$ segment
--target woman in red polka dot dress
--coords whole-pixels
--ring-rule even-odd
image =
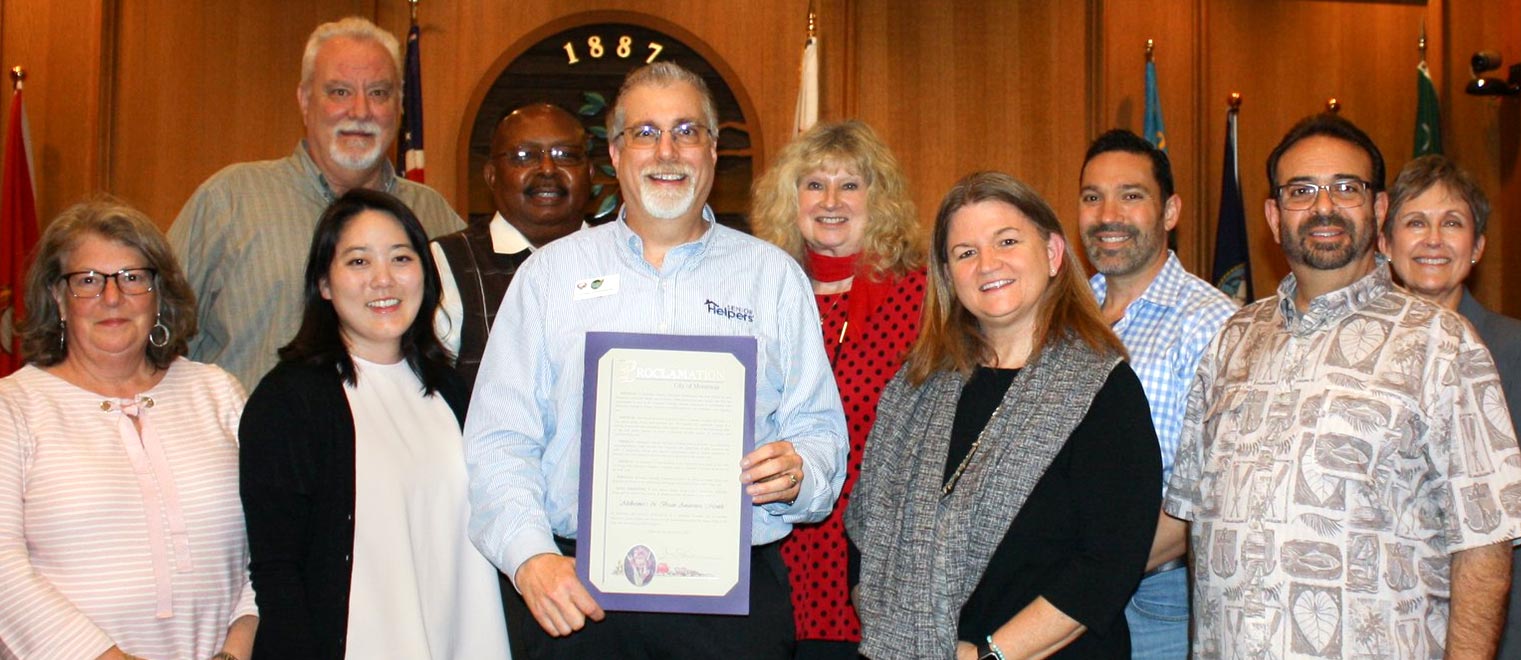
[[[841,498],[825,522],[797,526],[781,547],[790,575],[799,658],[856,658],[861,626],[849,599],[848,546],[841,519],[859,472],[861,453],[874,421],[879,394],[898,369],[917,335],[925,281],[922,231],[897,160],[864,122],[821,124],[799,136],[783,150],[776,165],[756,184],[751,221],[758,235],[789,251],[809,274],[818,303],[825,349],[831,360],[849,428],[850,448],[847,474]]]

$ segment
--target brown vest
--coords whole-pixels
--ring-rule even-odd
[[[456,369],[465,379],[472,390],[490,329],[502,300],[516,270],[533,252],[527,249],[511,254],[499,254],[494,252],[488,223],[435,239],[447,259],[461,298],[463,315]]]

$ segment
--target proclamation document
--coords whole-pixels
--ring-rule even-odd
[[[613,610],[747,615],[749,602],[751,501],[740,484],[740,460],[753,448],[757,346],[754,337],[665,335],[589,332],[586,338],[582,445],[576,570],[602,608]]]

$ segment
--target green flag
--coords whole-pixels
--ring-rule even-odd
[[[1156,67],[1153,61],[1147,60],[1145,70],[1145,100],[1143,137],[1152,142],[1156,147],[1165,152],[1167,151],[1167,144],[1159,97]]]
[[[1438,95],[1424,59],[1417,66],[1417,103],[1414,142],[1414,156],[1417,157],[1428,154],[1442,154],[1442,146]]]

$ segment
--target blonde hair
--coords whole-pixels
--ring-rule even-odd
[[[1030,362],[1037,360],[1042,350],[1067,337],[1082,341],[1098,352],[1126,356],[1124,345],[1103,320],[1098,305],[1082,272],[1071,241],[1067,241],[1055,212],[1031,187],[1001,172],[976,172],[957,182],[944,198],[937,214],[930,258],[929,277],[918,339],[906,359],[907,377],[912,384],[923,384],[934,372],[954,370],[968,375],[976,366],[997,357],[974,316],[957,299],[948,269],[948,233],[951,216],[966,206],[989,201],[1007,204],[1029,219],[1046,242],[1054,235],[1062,237],[1066,245],[1061,265],[1038,302]]]
[[[878,276],[899,276],[923,267],[925,259],[923,234],[905,179],[895,157],[868,125],[855,119],[843,122],[819,124],[798,136],[783,149],[776,163],[753,187],[751,223],[756,235],[782,248],[806,267],[806,247],[797,223],[799,211],[798,187],[805,176],[817,170],[835,167],[851,171],[865,179],[867,194],[867,218],[862,247],[862,263]]]

